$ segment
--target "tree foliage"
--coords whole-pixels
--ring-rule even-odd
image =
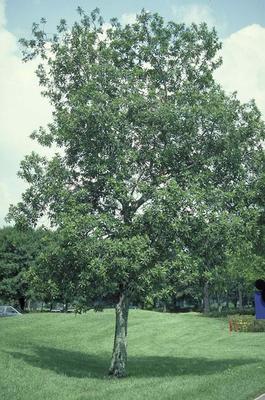
[[[28,275],[30,269],[35,265],[41,246],[41,240],[44,233],[40,230],[34,231],[32,228],[25,231],[20,231],[13,227],[5,227],[0,230],[0,298],[8,302],[16,303],[23,311],[25,306],[26,301],[34,296],[33,288]]]

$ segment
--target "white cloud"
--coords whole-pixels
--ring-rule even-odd
[[[0,223],[3,224],[3,219],[8,210],[9,202],[16,203],[19,199],[21,192],[25,186],[16,176],[20,162],[24,156],[34,150],[43,153],[48,153],[36,143],[32,141],[29,137],[32,131],[42,125],[46,125],[51,119],[51,108],[47,100],[41,97],[37,78],[34,72],[36,68],[36,62],[26,63],[22,63],[16,38],[13,34],[7,31],[4,7],[4,1],[0,0],[0,176],[1,198]]]
[[[172,11],[173,15],[176,19],[185,23],[189,25],[189,24],[194,23],[198,24],[202,22],[206,22],[208,25],[212,27],[212,26],[216,25],[216,20],[214,16],[211,8],[207,5],[190,4],[190,5],[178,7],[174,6],[172,6]]]
[[[6,22],[5,13],[5,2],[4,0],[0,0],[0,29],[1,29],[5,26]]]
[[[6,186],[2,183],[0,183],[0,193],[1,203],[3,200],[5,204],[8,200],[8,192]]]
[[[122,15],[120,19],[122,24],[124,25],[129,24],[133,24],[136,20],[136,13],[132,13],[126,14],[127,13],[123,14]]]
[[[259,108],[263,114],[263,118],[265,118],[265,54],[264,50],[265,36],[265,28],[255,24],[246,27],[233,34],[223,41],[223,48],[221,53],[223,58],[223,64],[215,73],[215,78],[223,87],[226,91],[230,92],[237,91],[239,99],[244,102],[254,98]]]
[[[98,42],[104,41],[107,37],[107,30],[111,28],[113,26],[109,23],[104,23],[102,26],[102,33],[100,34],[98,34]],[[98,44],[97,42],[96,46],[96,48]]]

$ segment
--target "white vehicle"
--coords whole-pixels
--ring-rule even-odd
[[[11,306],[9,306],[3,305],[5,306],[0,306],[0,317],[17,316],[22,315],[21,313]]]

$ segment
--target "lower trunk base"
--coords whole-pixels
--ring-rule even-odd
[[[121,378],[126,376],[127,354],[127,328],[128,314],[129,304],[126,295],[122,294],[121,293],[118,304],[116,306],[116,322],[115,329],[114,344],[109,374],[111,377]]]
[[[109,375],[115,377],[119,378],[127,376],[126,375],[127,355],[126,342],[122,341],[118,341],[118,344],[116,341],[116,346],[113,351],[110,369],[109,370]]]
[[[117,362],[119,360],[115,360],[115,362],[111,366],[109,370],[109,376],[111,376],[117,378],[122,378],[127,376],[126,369],[126,363],[125,363],[121,361]]]

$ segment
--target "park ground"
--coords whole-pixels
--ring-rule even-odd
[[[108,378],[107,372],[112,350],[114,325],[114,309],[96,313],[92,311],[82,315],[64,314],[30,314],[19,317],[0,318],[0,400],[150,400],[174,400],[224,400],[250,400],[265,391],[265,333],[233,333],[229,335],[227,319],[208,318],[195,313],[179,314],[171,314],[137,310],[130,310],[129,321],[129,347],[128,377],[120,380]]]

